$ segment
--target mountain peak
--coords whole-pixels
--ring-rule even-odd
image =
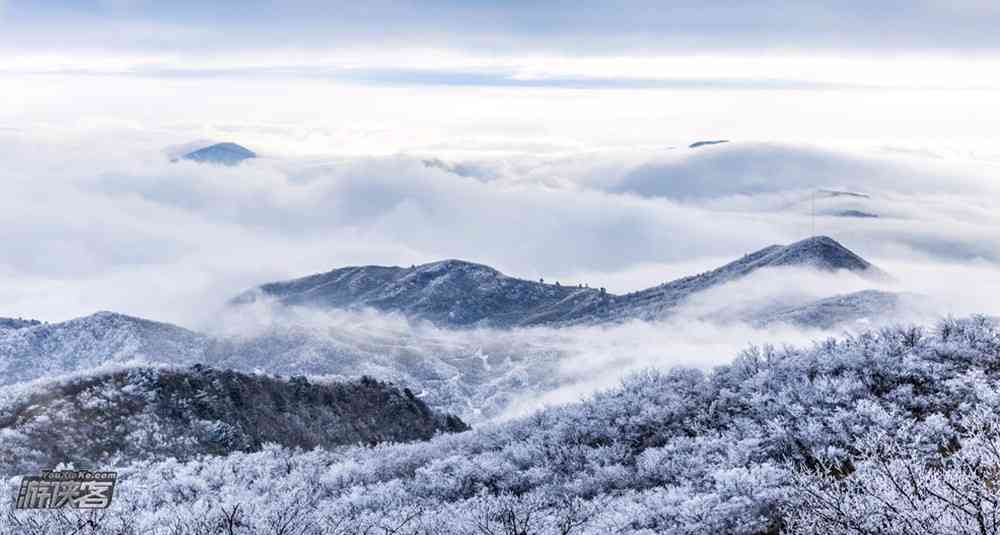
[[[833,239],[827,236],[815,236],[787,245],[772,245],[745,255],[741,258],[711,271],[678,279],[632,294],[620,304],[633,310],[627,313],[641,317],[659,318],[680,304],[690,295],[737,280],[763,269],[778,267],[803,267],[828,271],[848,270],[866,276],[875,276],[879,278],[886,276],[883,272]]]
[[[863,272],[874,268],[873,265],[830,237],[821,235],[807,238],[783,247],[771,258],[768,264],[773,266],[794,265],[805,265],[826,270],[845,270]]]
[[[470,274],[473,273],[480,273],[495,276],[503,276],[500,272],[489,266],[472,262],[456,259],[447,259],[419,265],[412,267],[411,269],[423,274],[437,274],[442,275],[450,273],[459,272]]]
[[[181,158],[202,163],[212,163],[232,166],[238,164],[244,160],[257,157],[256,153],[238,144],[230,142],[224,142],[211,145],[207,147],[187,153]]]
[[[730,140],[703,140],[701,141],[697,141],[689,145],[689,148],[696,148],[706,146],[721,144],[728,143]]]
[[[493,268],[485,265],[459,259],[445,259],[441,260],[419,265],[418,269],[428,268],[435,269],[439,268],[450,269],[465,269],[469,268],[476,269],[486,269],[493,270]]]
[[[231,303],[244,304],[265,296],[287,305],[308,305],[337,308],[370,308],[401,313],[440,324],[454,326],[488,325],[500,326],[545,323],[575,317],[607,300],[607,294],[579,283],[562,285],[558,282],[531,281],[510,277],[489,266],[456,259],[449,259],[407,267],[365,266],[343,268],[294,280],[266,284],[237,296]]]

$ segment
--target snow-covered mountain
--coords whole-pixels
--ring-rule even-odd
[[[875,219],[880,217],[878,214],[866,211],[855,209],[844,209],[840,210],[834,210],[826,214],[838,217]]]
[[[122,486],[115,498],[121,505],[93,518],[94,533],[119,533],[121,524],[147,534],[166,524],[173,533],[213,533],[223,514],[240,514],[241,533],[275,533],[274,526],[291,525],[301,534],[384,532],[414,526],[395,533],[459,535],[485,533],[659,534],[664,533],[777,534],[796,510],[821,516],[800,503],[804,497],[884,473],[897,474],[907,485],[881,484],[828,504],[842,511],[870,499],[891,506],[875,510],[876,527],[865,533],[884,533],[893,512],[909,500],[885,501],[894,489],[911,492],[908,508],[928,503],[918,495],[924,487],[941,492],[930,513],[953,517],[941,529],[897,531],[891,533],[975,534],[977,505],[958,515],[941,514],[944,500],[966,505],[963,496],[995,496],[995,479],[981,476],[996,461],[954,463],[956,452],[998,446],[996,410],[1000,392],[1000,333],[995,322],[980,317],[942,322],[934,329],[895,327],[799,347],[749,347],[730,363],[705,372],[685,368],[638,374],[579,403],[543,409],[530,416],[461,433],[442,434],[426,442],[304,451],[270,445],[256,452],[204,457],[181,463],[169,458],[118,468]],[[46,449],[42,436],[64,444],[63,433],[133,424],[113,411],[109,423],[68,421],[66,428],[44,423],[47,433],[26,444]],[[118,395],[132,401],[134,393],[100,382],[93,388],[61,391],[72,402]],[[961,479],[949,479],[939,486],[920,486],[926,475],[964,466],[979,477],[983,491]],[[898,448],[912,459],[911,470],[896,470],[895,458],[866,458],[864,448],[875,439],[874,446]],[[59,515],[32,516],[32,533],[67,533]],[[94,455],[95,435],[82,436],[86,454],[74,445],[69,454],[108,469],[111,461]],[[28,533],[16,515],[0,515],[0,533]],[[163,393],[175,390],[196,409],[204,402],[186,394],[187,386],[168,377]],[[830,473],[833,485],[803,487],[802,477]],[[217,376],[192,373],[189,379],[204,387]],[[250,421],[272,404],[264,396],[265,408],[250,407]],[[14,463],[33,458],[30,448],[13,457]],[[990,433],[985,444],[972,435],[979,429]],[[91,415],[82,409],[67,406],[68,414]],[[812,533],[844,533],[836,526]],[[184,436],[204,436],[183,428]],[[851,524],[865,527],[870,517]]]
[[[555,387],[553,370],[559,356],[550,348],[510,343],[493,336],[465,340],[439,336],[439,331],[422,332],[388,328],[371,330],[313,326],[294,317],[277,319],[257,331],[230,335],[198,333],[176,326],[109,312],[102,312],[60,323],[40,324],[15,330],[0,330],[0,386],[92,370],[100,366],[144,363],[175,366],[201,364],[247,372],[264,371],[286,375],[326,376],[346,380],[365,375],[406,385],[432,407],[453,412],[474,421],[494,416],[505,408],[511,396],[528,391],[542,391]]]
[[[690,144],[687,148],[698,148],[700,147],[714,145],[728,143],[730,140],[704,140],[702,141],[697,141]]]
[[[868,277],[885,277],[884,273],[830,237],[818,236],[784,246],[772,245],[709,272],[672,281],[659,286],[625,295],[614,295],[601,290],[530,281],[509,277],[488,266],[456,260],[447,260],[408,268],[377,266],[348,267],[289,281],[266,284],[237,296],[232,303],[245,304],[262,298],[288,305],[304,305],[331,308],[372,308],[386,312],[397,312],[448,327],[487,326],[499,327],[593,323],[631,319],[657,320],[666,317],[687,298],[693,294],[731,282],[763,269],[779,267],[803,267],[826,271],[846,270]]]
[[[0,385],[87,371],[101,365],[139,362],[175,366],[202,364],[241,371],[351,379],[365,375],[406,385],[431,407],[458,414],[472,423],[499,416],[519,396],[552,391],[562,386],[559,370],[580,351],[566,341],[583,329],[635,319],[655,320],[668,317],[694,295],[712,289],[725,296],[729,290],[725,285],[767,268],[808,265],[823,270],[847,270],[865,275],[882,273],[829,238],[816,238],[785,246],[771,246],[712,271],[625,296],[615,296],[593,289],[545,284],[508,277],[486,266],[454,260],[408,268],[374,267],[346,268],[289,282],[267,285],[236,300],[246,304],[269,294],[287,306],[261,303],[229,309],[237,324],[263,304],[266,320],[254,327],[198,333],[176,326],[109,312],[53,324],[31,323],[0,331]],[[824,329],[876,319],[889,322],[901,308],[895,295],[873,290],[810,301],[773,300],[698,314],[699,321],[732,321],[766,327],[780,323]],[[428,319],[445,327],[424,326],[384,312],[401,313],[412,318]],[[563,328],[538,331],[519,327],[541,324]],[[473,326],[490,326],[482,329],[448,329]]]
[[[904,303],[918,304],[920,297],[876,290],[863,290],[819,300],[808,304],[780,309],[754,318],[750,321],[757,325],[765,325],[779,323],[808,326],[826,329],[850,322],[864,322],[869,323],[882,318],[898,320],[906,316],[907,311],[903,309]]]
[[[205,454],[226,454],[236,451],[257,451],[266,443],[305,448],[427,440],[439,432],[461,432],[468,428],[459,418],[434,412],[410,392],[368,378],[345,383],[311,382],[303,377],[285,379],[217,370],[198,365],[181,369],[133,367],[0,388],[0,436],[4,437],[0,455],[0,475],[31,473],[66,461],[87,467],[98,461],[105,465],[118,465],[121,458],[130,461],[171,457],[184,460]]]
[[[665,317],[692,295],[733,282],[765,269],[792,267],[808,268],[828,272],[847,271],[871,278],[886,278],[886,274],[830,237],[818,236],[799,241],[789,245],[773,245],[746,255],[740,259],[713,270],[696,275],[682,278],[651,288],[615,298],[605,317],[622,317],[652,320]],[[838,323],[837,318],[831,318],[832,323]]]
[[[51,324],[37,323],[10,330],[0,329],[0,385],[89,369],[106,364],[148,359],[152,361],[174,364],[191,364],[203,362],[209,339],[205,336],[174,325],[156,322],[106,311],[64,322]]]
[[[488,266],[457,260],[446,260],[408,268],[376,266],[349,267],[290,281],[267,284],[238,296],[233,303],[249,303],[262,296],[273,298],[286,305],[305,305],[336,308],[357,308],[368,307],[387,312],[401,312],[410,317],[425,319],[441,325],[454,326],[487,325],[496,326],[533,325],[574,320],[592,314],[613,297],[596,289],[548,284],[509,277]]]
[[[188,153],[182,156],[183,159],[204,163],[227,165],[231,166],[236,165],[245,160],[257,157],[256,153],[240,145],[230,142],[224,142],[211,145]]]

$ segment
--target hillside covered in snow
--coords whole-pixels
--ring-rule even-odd
[[[529,341],[509,341],[489,331],[470,338],[451,336],[446,331],[410,329],[403,322],[398,329],[390,325],[373,329],[363,329],[366,315],[348,316],[330,325],[313,325],[314,320],[298,315],[272,321],[249,334],[202,334],[168,324],[107,312],[103,312],[61,323],[40,324],[0,333],[0,385],[57,377],[69,373],[81,373],[106,365],[135,365],[188,366],[200,364],[250,373],[263,371],[285,375],[321,376],[336,380],[356,380],[365,375],[405,385],[430,406],[476,420],[498,415],[509,403],[511,398],[532,391],[546,391],[556,386],[555,366],[563,355],[560,349]],[[384,318],[369,317],[373,323],[386,323]]]
[[[425,440],[440,432],[461,432],[468,428],[459,418],[433,412],[410,392],[369,378],[345,383],[312,382],[302,376],[286,379],[218,370],[197,365],[182,369],[130,367],[0,388],[0,476],[34,473],[65,462],[85,467],[101,464],[117,466],[144,459],[191,459],[201,455],[258,451],[266,443],[293,448],[329,448],[346,445]]]
[[[593,377],[569,371],[581,362],[608,361],[591,373],[618,375],[637,366],[629,352],[630,329],[717,329],[732,329],[741,345],[747,342],[743,329],[793,329],[832,330],[840,328],[864,329],[901,319],[918,306],[918,297],[877,290],[838,293],[820,299],[788,293],[747,297],[744,284],[754,285],[757,276],[781,282],[789,269],[809,270],[833,290],[839,276],[855,277],[858,285],[888,277],[883,272],[829,238],[814,238],[786,246],[770,246],[719,268],[628,295],[613,295],[594,289],[545,284],[508,277],[489,267],[452,260],[407,268],[346,268],[289,282],[269,284],[239,297],[205,332],[106,311],[60,323],[18,322],[15,327],[0,328],[0,385],[84,372],[105,365],[147,364],[173,366],[204,365],[250,373],[261,372],[350,380],[366,376],[405,385],[431,407],[458,415],[472,423],[498,418],[525,396],[543,396],[574,383],[593,381]],[[645,363],[681,356],[674,346],[635,348]]]
[[[304,535],[327,533],[331,525],[350,533],[378,530],[404,534],[466,534],[488,526],[492,533],[588,534],[723,533],[736,535],[809,534],[819,520],[810,493],[828,492],[810,482],[817,469],[854,485],[850,467],[866,465],[864,437],[878,432],[886,450],[918,470],[921,481],[934,475],[922,466],[946,461],[948,453],[984,434],[968,426],[970,413],[1000,411],[1000,333],[994,321],[983,318],[944,321],[930,330],[901,327],[819,342],[808,348],[750,347],[732,362],[707,373],[689,369],[641,373],[580,403],[544,410],[527,417],[422,442],[306,451],[268,445],[259,451],[178,461],[172,458],[139,462],[122,469],[124,480],[117,506],[99,521],[106,526],[127,524],[144,533],[209,532],[237,515],[240,534],[258,533],[282,522]],[[997,502],[983,502],[927,521],[930,534],[968,533],[977,512],[996,515]],[[901,509],[877,500],[892,488],[862,487],[873,498],[863,503],[886,533],[905,533]],[[18,530],[28,513],[0,517],[0,529]],[[35,518],[40,533],[58,533],[58,517]],[[945,500],[957,494],[942,487]],[[1000,445],[995,433],[985,437]]]
[[[449,327],[488,326],[497,327],[584,324],[633,319],[655,320],[667,317],[691,295],[729,283],[765,269],[796,267],[829,272],[848,271],[873,279],[884,279],[888,275],[830,237],[818,236],[784,246],[769,246],[716,269],[625,295],[615,295],[600,289],[523,280],[507,276],[487,266],[456,260],[441,261],[408,268],[379,266],[348,267],[285,282],[268,283],[233,298],[236,305],[267,299],[286,305],[302,305],[329,308],[371,308],[386,312],[396,312]],[[827,324],[837,323],[838,317],[823,318]],[[806,317],[787,316],[789,320]]]

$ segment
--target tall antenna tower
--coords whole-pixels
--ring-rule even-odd
[[[810,237],[817,235],[815,226],[816,222],[816,213],[815,209],[816,197],[816,191],[817,190],[813,189],[811,199],[811,232]]]

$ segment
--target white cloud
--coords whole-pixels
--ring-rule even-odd
[[[657,3],[641,0],[614,3],[588,2],[572,10],[563,3],[456,4],[452,2],[423,2],[419,6],[394,2],[379,2],[365,6],[304,0],[256,4],[248,11],[244,3],[221,0],[208,5],[200,2],[178,1],[160,5],[132,0],[105,0],[68,11],[45,3],[26,9],[12,39],[26,47],[53,46],[55,40],[70,48],[139,50],[179,50],[197,58],[204,50],[249,52],[289,48],[288,32],[295,31],[294,43],[299,49],[321,50],[375,42],[397,49],[421,45],[490,53],[505,52],[562,53],[566,55],[677,51],[699,53],[734,50],[755,53],[766,50],[866,52],[935,51],[996,51],[999,43],[993,31],[1000,13],[995,7],[981,2],[939,2],[901,3],[840,2],[835,5],[814,0],[790,4],[773,0],[742,4],[710,4],[677,0],[666,11]],[[203,33],[202,39],[188,41],[184,28]],[[158,30],[144,34],[138,30],[151,28]],[[891,27],[881,22],[892,18]],[[110,27],[116,31],[94,31]]]
[[[215,304],[252,284],[355,264],[407,264],[453,256],[488,263],[516,276],[589,283],[625,292],[713,266],[765,245],[790,242],[811,232],[808,195],[814,187],[845,187],[871,193],[871,200],[829,199],[820,202],[816,228],[875,260],[998,258],[995,172],[988,141],[1000,122],[998,109],[977,92],[845,92],[589,91],[562,89],[366,87],[277,78],[165,78],[3,75],[6,106],[0,106],[0,175],[6,190],[0,201],[0,228],[6,244],[0,267],[0,314],[64,318],[107,308],[194,325]],[[250,147],[265,157],[235,169],[168,163],[163,149],[200,139],[233,140]],[[867,220],[823,215],[836,209],[861,209],[883,217]],[[692,140],[731,137],[735,143],[689,151]],[[423,165],[425,158],[439,158],[463,173]],[[795,140],[758,144],[749,139]]]
[[[881,215],[875,220],[820,215],[816,228],[877,262],[1000,260],[995,190],[966,164],[922,169],[890,159],[784,146],[739,145],[721,150],[691,151],[665,164],[657,153],[632,151],[546,157],[530,156],[479,157],[481,167],[500,170],[491,180],[480,180],[424,165],[419,157],[397,156],[312,160],[265,158],[233,169],[167,161],[157,142],[120,130],[98,130],[86,141],[48,140],[43,129],[33,134],[11,133],[0,147],[6,193],[0,200],[0,222],[5,244],[0,291],[0,314],[61,319],[105,308],[192,325],[211,318],[213,307],[252,284],[358,264],[409,264],[454,257],[491,264],[512,275],[633,290],[716,265],[772,243],[787,243],[810,233],[809,205],[802,196],[811,188],[843,176],[843,186],[862,187],[873,196],[864,200],[822,200],[821,210],[855,206]],[[666,196],[688,192],[697,181],[697,199],[687,200],[613,193],[620,179],[651,168],[660,165]],[[738,196],[741,181],[768,178],[763,193]]]

